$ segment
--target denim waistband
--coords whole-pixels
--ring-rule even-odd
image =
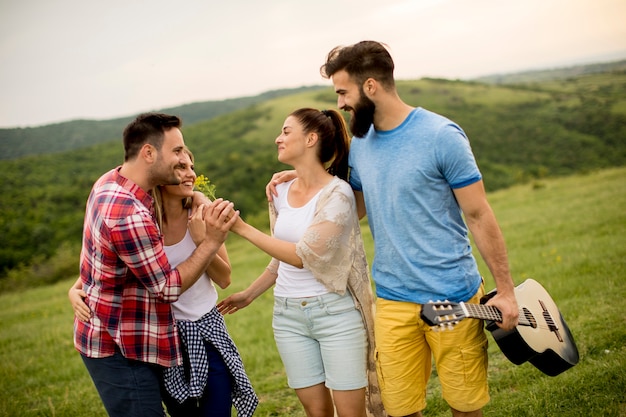
[[[300,297],[296,298],[275,296],[275,304],[281,305],[285,308],[307,308],[320,307],[347,297],[352,298],[350,293],[347,289],[346,292],[342,295],[333,292],[311,297]]]

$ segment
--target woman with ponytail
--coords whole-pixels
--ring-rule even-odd
[[[336,411],[338,417],[383,416],[374,365],[373,310],[373,297],[353,192],[348,183],[348,155],[350,138],[345,121],[338,111],[303,108],[295,111],[286,118],[281,133],[275,140],[278,151],[278,160],[293,167],[298,177],[277,187],[278,194],[270,205],[270,226],[272,234],[267,235],[239,219],[230,229],[273,257],[270,264],[248,288],[227,298],[217,305],[222,314],[231,314],[245,307],[274,285],[274,303],[273,326],[275,341],[286,371],[289,386],[293,388],[309,417],[333,417]]]

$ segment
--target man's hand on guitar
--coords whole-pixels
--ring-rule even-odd
[[[497,325],[504,330],[510,330],[516,327],[519,322],[519,309],[515,294],[512,290],[510,293],[498,293],[485,304],[496,307],[501,312],[502,318],[502,322],[496,322]]]

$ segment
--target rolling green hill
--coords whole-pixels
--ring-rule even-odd
[[[626,164],[626,72],[611,72],[532,84],[498,85],[436,79],[398,81],[399,94],[411,105],[421,106],[440,113],[459,123],[467,132],[489,191],[531,181],[540,188],[542,178],[567,175]],[[4,243],[0,248],[0,288],[17,288],[42,281],[52,282],[77,270],[77,258],[85,202],[92,184],[102,173],[121,163],[123,155],[121,141],[116,139],[69,151],[0,161],[0,234]],[[209,177],[217,186],[218,194],[235,202],[245,219],[265,223],[266,203],[263,188],[273,172],[284,168],[276,159],[274,141],[287,114],[298,107],[335,108],[337,99],[331,87],[312,88],[277,96],[207,120],[185,125],[183,129],[185,140],[196,156],[196,171]]]

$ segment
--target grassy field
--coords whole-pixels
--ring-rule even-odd
[[[491,401],[484,409],[484,416],[626,416],[626,169],[622,168],[559,179],[542,181],[490,194],[490,199],[507,240],[511,265],[516,284],[531,276],[544,285],[559,307],[575,338],[581,357],[580,363],[557,377],[546,376],[529,364],[516,366],[506,360],[491,338],[489,348]],[[0,416],[51,416],[94,417],[106,415],[91,381],[72,343],[72,311],[65,292],[75,278],[69,276],[66,281],[50,286],[0,296]],[[274,343],[271,328],[272,294],[268,292],[247,309],[227,318],[229,329],[243,356],[245,365],[261,401],[256,416],[305,416],[295,396],[288,387]],[[246,242],[234,237],[228,239],[233,269],[233,284],[222,296],[243,288],[263,270],[268,258]],[[450,416],[448,406],[441,400],[439,386],[435,376],[431,381],[425,416]],[[479,264],[487,279],[487,289],[495,287],[484,266]],[[365,226],[368,253],[371,257],[371,239]]]

